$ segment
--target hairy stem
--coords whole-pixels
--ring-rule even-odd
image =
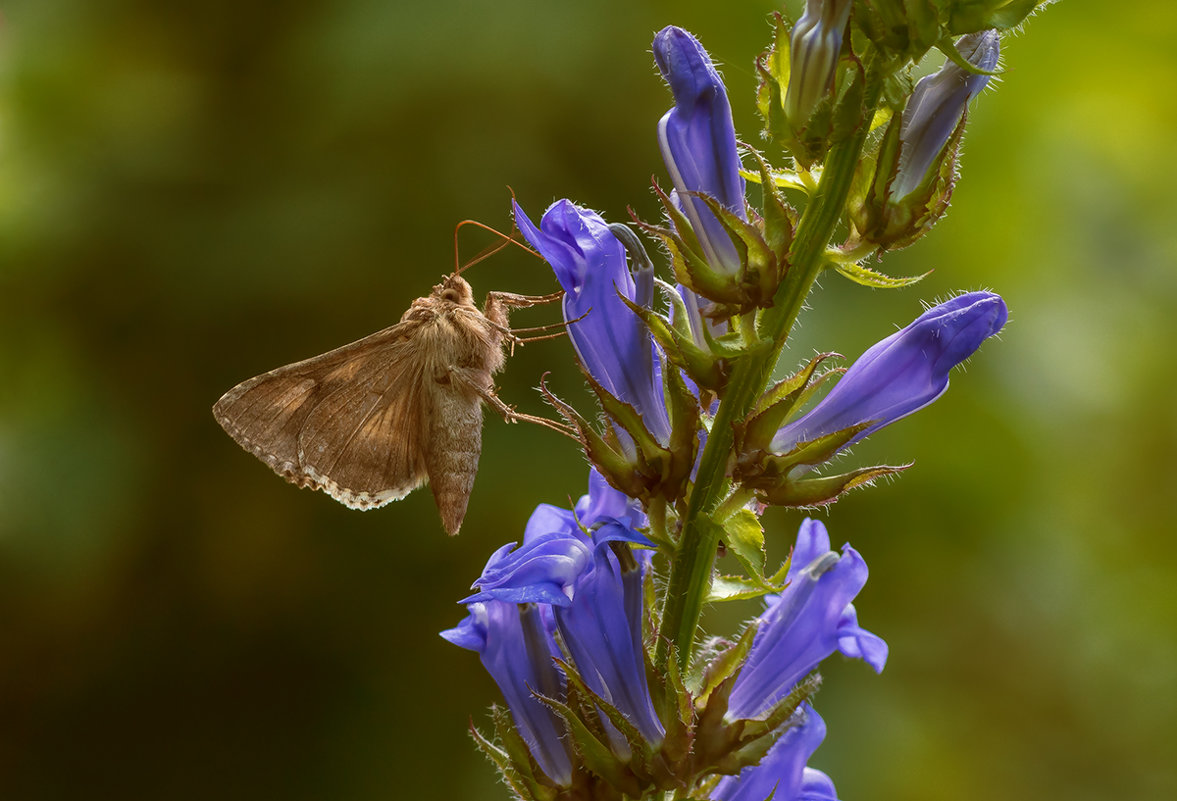
[[[867,132],[865,125],[830,151],[820,181],[800,220],[790,255],[790,267],[775,296],[774,305],[762,314],[757,328],[761,343],[736,361],[702,455],[687,510],[678,550],[671,567],[655,660],[658,670],[665,671],[673,645],[681,668],[685,670],[690,661],[697,626],[709,588],[716,552],[722,529],[710,519],[727,490],[727,466],[733,443],[732,424],[743,418],[767,384],[788,335],[823,264],[826,247],[841,216]]]

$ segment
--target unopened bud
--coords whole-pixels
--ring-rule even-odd
[[[787,117],[795,129],[803,128],[822,99],[831,94],[842,44],[852,4],[850,0],[807,0],[805,12],[794,26],[790,38],[790,66],[788,86],[784,103]]]
[[[903,112],[900,133],[901,142],[898,169],[889,193],[893,200],[902,199],[919,187],[944,154],[945,148],[965,113],[968,102],[985,88],[992,76],[968,71],[949,60],[939,71],[920,80]],[[1000,49],[997,31],[990,30],[961,37],[955,45],[964,58],[984,73],[990,73],[997,67]]]

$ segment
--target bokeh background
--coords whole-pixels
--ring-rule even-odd
[[[552,433],[487,418],[483,464],[461,537],[445,538],[427,492],[365,515],[285,484],[223,434],[209,412],[218,395],[241,379],[384,328],[453,265],[452,226],[466,217],[507,228],[508,184],[533,214],[564,195],[624,220],[627,204],[655,219],[649,176],[662,173],[653,128],[669,101],[648,54],[652,33],[670,22],[693,29],[724,68],[742,137],[756,141],[751,61],[768,40],[770,3],[312,0],[279,3],[5,0],[0,25],[0,797],[7,799],[505,799],[465,730],[497,696],[474,656],[436,637],[464,614],[456,604],[492,550],[517,537],[534,503],[563,501],[584,491],[583,457]],[[1173,203],[1177,11],[1169,4],[1066,0],[1005,43],[1005,79],[975,107],[953,210],[931,236],[886,262],[892,273],[935,272],[916,288],[885,294],[829,278],[815,295],[785,362],[797,363],[819,348],[855,354],[955,289],[995,288],[1007,298],[1013,318],[934,407],[857,447],[853,462],[915,460],[901,480],[848,498],[823,516],[837,541],[851,540],[873,568],[858,605],[863,623],[890,641],[892,660],[880,678],[859,664],[831,661],[818,702],[830,730],[813,763],[833,774],[843,799],[1172,799],[1177,797],[1177,570],[1175,566],[1177,242]],[[558,392],[583,398],[566,340],[523,347],[501,378],[501,396],[527,411],[545,411],[533,388],[547,369]],[[469,274],[478,290],[552,291],[544,265],[521,252],[501,253]],[[788,544],[801,516],[773,510],[766,520],[779,549]],[[551,309],[519,313],[524,325],[551,322]],[[491,240],[471,233],[462,240],[467,258]]]

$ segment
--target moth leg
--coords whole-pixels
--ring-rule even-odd
[[[524,308],[554,302],[561,299],[565,292],[561,290],[547,295],[531,296],[505,292],[492,291],[488,293],[485,306],[489,308],[494,305],[500,305],[512,308]]]
[[[510,309],[523,308],[554,302],[561,299],[564,295],[563,290],[546,295],[538,296],[531,296],[505,292],[492,291],[488,293],[484,306],[483,313],[486,320],[497,330],[510,340],[512,356],[515,343],[522,342],[509,327],[508,316]]]
[[[447,377],[453,385],[466,388],[475,393],[491,408],[502,416],[506,422],[530,422],[550,429],[567,436],[579,442],[573,429],[561,423],[541,417],[520,413],[500,399],[495,392],[493,386],[488,386],[480,379],[481,373],[474,369],[456,366],[449,368]]]

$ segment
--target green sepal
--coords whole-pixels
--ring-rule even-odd
[[[534,692],[533,696],[550,708],[567,723],[570,741],[587,769],[621,792],[634,797],[639,797],[644,789],[636,778],[614,754],[607,744],[603,742],[591,731],[572,707],[557,700]]]
[[[929,231],[947,210],[957,178],[957,167],[959,152],[968,115],[966,110],[938,158],[917,188],[905,198],[887,201],[885,239],[888,249],[898,249],[909,246]]]
[[[788,84],[790,68],[790,53],[789,34],[792,26],[780,12],[773,12],[772,19],[774,37],[772,45],[757,58],[755,65],[759,80],[757,91],[757,109],[764,123],[764,133],[770,141],[781,142],[791,137],[784,109],[784,95]]]
[[[862,468],[835,476],[810,478],[784,482],[773,488],[764,490],[761,495],[766,502],[773,505],[792,507],[814,507],[827,505],[835,501],[843,494],[855,488],[869,485],[879,478],[897,474],[907,469],[910,465],[901,466],[879,466]]]
[[[892,69],[898,69],[908,60],[918,61],[940,36],[939,14],[934,0],[857,0],[852,18],[852,40],[857,50],[874,49]]]
[[[571,406],[549,391],[541,379],[541,392],[547,400],[575,430],[589,460],[612,487],[629,496],[637,498],[643,497],[646,488],[634,465],[622,450],[614,432],[606,428],[607,438],[598,433],[594,427]]]
[[[639,460],[644,458],[649,463],[656,464],[662,462],[667,452],[645,425],[640,414],[632,404],[624,402],[606,390],[584,366],[579,365],[583,376],[596,396],[605,414],[627,432],[633,440],[638,452]],[[639,463],[639,471],[644,466]]]
[[[703,681],[696,700],[700,704],[707,704],[711,693],[725,681],[732,679],[739,673],[750,650],[759,627],[759,618],[755,618],[747,625],[741,633],[739,638],[733,645],[716,656],[708,665],[703,674]]]
[[[945,36],[934,46],[950,61],[968,73],[976,75],[989,76],[1001,75],[1001,70],[986,71],[971,62],[962,55],[956,45],[955,40],[952,36]]]
[[[691,747],[691,735],[694,719],[694,706],[691,694],[685,685],[677,660],[672,652],[672,660],[668,662],[665,675],[657,673],[647,651],[644,661],[646,678],[657,715],[664,725],[665,733],[659,752],[659,767],[678,764],[689,755]]]
[[[734,425],[737,445],[741,451],[767,450],[772,439],[783,424],[830,376],[840,374],[841,370],[825,372],[814,379],[816,368],[827,359],[838,355],[833,353],[820,353],[813,358],[797,373],[777,383],[758,399],[744,420]]]
[[[687,217],[672,202],[655,180],[652,186],[667,215],[673,224],[673,229],[642,222],[637,223],[645,231],[661,240],[671,255],[671,266],[677,280],[699,295],[722,304],[740,304],[740,282],[738,276],[714,270],[702,254],[702,248]],[[694,196],[706,198],[705,194],[689,193]]]
[[[763,586],[765,582],[764,575],[765,562],[764,541],[764,532],[759,519],[751,510],[741,509],[723,522],[723,540],[731,552],[741,564],[749,577]]]
[[[509,758],[518,777],[530,790],[533,797],[538,796],[539,782],[533,769],[533,761],[528,747],[515,727],[508,711],[497,705],[492,705],[491,712],[497,738],[503,745],[504,751]]]
[[[767,751],[788,730],[782,727],[793,715],[803,702],[809,699],[820,688],[821,678],[817,672],[813,672],[795,686],[791,692],[760,717],[734,721],[730,724],[733,729],[740,727],[739,736],[727,759],[738,769],[757,764]]]
[[[923,56],[940,35],[940,16],[934,0],[903,0],[904,9],[910,43],[908,54],[913,60],[917,60]]]
[[[758,598],[774,592],[779,592],[782,588],[778,582],[771,581],[763,582],[740,576],[717,575],[713,577],[705,603],[719,603],[729,601],[748,600]]]
[[[697,447],[697,408],[692,412],[685,411],[683,395],[689,393],[680,375],[669,377],[672,391],[670,399],[677,418],[669,446],[662,445],[650,432],[634,407],[611,394],[581,365],[582,374],[596,396],[605,414],[631,437],[636,452],[633,462],[624,455],[614,432],[609,442],[587,427],[579,413],[571,417],[563,409],[568,406],[561,401],[558,409],[578,431],[590,459],[610,484],[631,497],[643,500],[658,496],[671,500],[680,497],[682,488],[689,477]],[[606,437],[612,433],[606,427]]]
[[[724,359],[732,359],[744,356],[749,354],[749,344],[739,330],[734,330],[715,338],[709,328],[705,326],[703,330],[704,339],[711,351],[717,356]]]
[[[720,391],[726,382],[727,368],[723,361],[699,346],[689,334],[671,326],[666,319],[652,310],[635,304],[622,294],[618,293],[623,302],[643,321],[671,364],[683,369],[699,386],[716,391]]]
[[[668,448],[671,458],[672,475],[668,477],[668,484],[674,487],[680,487],[684,485],[695,462],[699,444],[700,404],[688,387],[680,371],[672,365],[664,365],[662,371],[663,384],[671,430]],[[668,496],[667,500],[673,501],[678,495]]]
[[[903,198],[892,198],[891,188],[898,171],[901,146],[899,131],[902,125],[902,114],[897,113],[888,125],[875,160],[873,176],[868,181],[864,175],[872,166],[867,158],[860,163],[851,192],[849,208],[854,230],[850,246],[873,245],[881,251],[899,249],[912,244],[930,230],[947,209],[957,177],[957,160],[967,117],[967,111],[960,120],[936,161],[932,164],[918,186]]]
[[[718,769],[719,764],[723,759],[737,744],[743,725],[738,723],[735,727],[729,726],[724,719],[731,691],[739,672],[738,667],[732,673],[716,683],[707,694],[706,703],[696,703],[701,708],[696,720],[694,748],[696,766],[701,772],[706,771],[725,773],[734,773],[739,771]]]
[[[662,230],[675,238],[684,251],[688,251],[701,260],[703,248],[687,216],[677,207],[655,179],[652,183],[652,187],[674,229],[673,231]],[[653,227],[643,223],[639,220],[638,225],[644,229],[649,230]]]
[[[856,283],[866,287],[886,289],[901,288],[913,285],[931,274],[931,270],[919,275],[913,276],[893,277],[870,269],[856,262],[843,263],[830,262],[827,266],[834,268],[838,273]]]
[[[533,799],[537,801],[552,801],[557,795],[556,789],[539,783],[532,770],[530,753],[515,729],[508,713],[496,705],[491,705],[491,715],[497,738],[505,744],[505,748],[499,748],[470,722],[469,731],[477,747],[497,769],[504,783],[521,798]]]
[[[874,421],[866,421],[805,442],[800,442],[789,451],[781,454],[768,454],[764,463],[768,469],[768,474],[776,476],[785,476],[794,468],[800,466],[814,466],[830,460],[842,450],[861,433],[874,425]]]
[[[720,681],[710,693],[698,721],[696,729],[696,766],[700,771],[734,775],[744,768],[758,763],[771,746],[788,730],[784,725],[804,701],[811,697],[820,685],[820,676],[815,672],[797,684],[790,693],[758,718],[727,720],[729,697],[738,674],[737,670],[734,674]]]
[[[1016,27],[1039,8],[1048,4],[1049,0],[957,0],[949,4],[947,19],[947,31],[953,35],[961,35],[991,28],[1006,30]]]
[[[776,256],[780,278],[787,272],[787,255],[791,247],[794,233],[798,221],[796,212],[784,199],[777,186],[776,177],[760,152],[747,146],[745,150],[754,158],[758,165],[759,181],[762,193],[763,239],[770,251]]]
[[[770,248],[760,230],[756,225],[743,219],[725,207],[709,194],[687,191],[684,195],[701,199],[720,222],[739,253],[742,267],[738,277],[739,294],[735,298],[741,312],[751,308],[771,305],[772,299],[783,275],[776,253]]]
[[[553,660],[564,672],[568,680],[577,691],[592,701],[596,708],[602,712],[625,739],[631,751],[629,762],[630,769],[640,776],[649,776],[655,756],[654,750],[628,718],[613,705],[593,690],[586,684],[576,668],[570,662],[557,658]]]
[[[874,178],[869,191],[869,198],[878,206],[888,197],[888,189],[897,173],[901,149],[902,109],[898,108],[894,113],[885,131],[876,156]]]
[[[830,126],[830,143],[834,144],[850,138],[868,120],[864,120],[866,85],[866,75],[861,63],[856,60],[852,62],[852,68],[846,71],[850,74],[850,79],[841,93],[832,111]]]

